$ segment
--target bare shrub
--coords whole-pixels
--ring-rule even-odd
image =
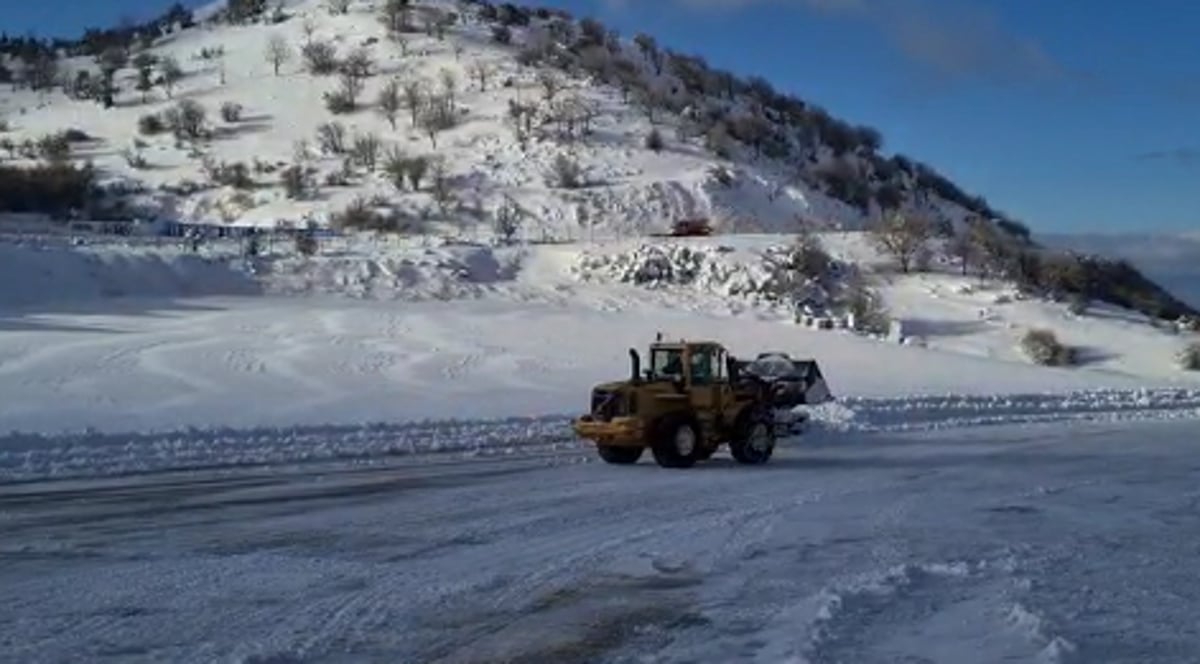
[[[551,186],[567,189],[576,189],[582,187],[584,183],[584,174],[582,166],[572,157],[566,154],[559,154],[552,164],[548,177]]]
[[[817,235],[809,231],[799,233],[791,249],[788,266],[790,269],[811,279],[820,279],[828,274],[833,263],[833,260],[824,247]]]
[[[331,14],[337,14],[344,15],[348,13],[351,2],[351,0],[326,0],[326,5]]]
[[[317,126],[317,139],[320,150],[327,154],[339,155],[344,154],[347,150],[346,137],[346,130],[344,126],[337,122],[330,122]]]
[[[287,197],[292,200],[298,200],[306,198],[311,194],[315,187],[311,172],[304,166],[296,164],[284,169],[281,174],[281,181]]]
[[[330,75],[337,72],[339,64],[335,46],[326,42],[312,41],[301,48],[301,55],[307,68],[313,75]]]
[[[430,158],[423,156],[419,156],[407,160],[406,167],[406,172],[411,188],[415,191],[419,191],[423,181],[430,168]]]
[[[210,158],[206,158],[202,163],[202,169],[211,181],[216,185],[229,186],[241,190],[246,190],[254,187],[254,183],[250,175],[250,168],[243,162],[235,162],[231,163],[223,162],[218,163]]]
[[[123,158],[130,167],[136,170],[142,170],[149,167],[148,161],[145,157],[141,150],[130,148],[125,148],[121,153]]]
[[[342,210],[331,215],[330,222],[335,229],[366,229],[372,227],[377,217],[377,213],[372,209],[368,201],[360,196],[354,199]]]
[[[646,137],[645,142],[645,147],[659,154],[665,147],[665,142],[661,133],[657,128],[653,128]]]
[[[861,276],[855,275],[847,279],[836,302],[853,320],[853,330],[870,334],[886,334],[889,330],[891,322],[890,315],[878,291],[871,288]]]
[[[511,196],[505,195],[504,201],[497,209],[494,214],[494,224],[495,230],[505,244],[511,244],[519,232],[527,213]]]
[[[319,244],[315,233],[309,230],[305,230],[296,233],[294,236],[294,247],[299,254],[306,256],[312,256],[318,253],[319,249]]]
[[[223,120],[228,123],[238,123],[241,119],[243,110],[243,106],[237,102],[227,101],[222,104],[220,108],[220,114]]]
[[[381,142],[379,136],[372,133],[356,136],[351,153],[351,157],[356,165],[360,166],[370,171],[374,171],[376,167],[381,146]]]
[[[1060,342],[1053,331],[1044,329],[1034,329],[1029,331],[1021,338],[1021,347],[1023,351],[1034,363],[1045,366],[1069,366],[1076,363],[1076,350]]]
[[[347,86],[347,79],[343,79],[343,85],[338,90],[324,93],[323,96],[327,110],[336,115],[351,113],[356,110],[356,99],[358,91],[354,88],[355,84],[351,83]]]
[[[186,99],[166,111],[165,119],[168,126],[178,138],[195,140],[203,137],[205,133],[206,109],[198,101]]]
[[[65,133],[59,132],[60,133],[46,134],[39,138],[36,145],[37,153],[38,157],[50,163],[59,163],[64,162],[69,159],[71,152],[70,141]]]

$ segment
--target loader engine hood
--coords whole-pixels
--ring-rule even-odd
[[[632,395],[633,391],[630,381],[618,381],[595,385],[591,395],[590,413],[598,420],[607,421],[614,417],[632,414],[633,399]]]

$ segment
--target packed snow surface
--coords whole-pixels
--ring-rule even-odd
[[[788,445],[765,467],[740,467],[723,454],[690,471],[668,471],[646,461],[631,467],[605,466],[585,450],[514,449],[502,456],[390,458],[371,466],[338,462],[0,486],[4,538],[0,538],[0,661],[295,661],[701,663],[752,662],[1176,662],[1197,650],[1195,549],[1200,546],[1194,470],[1200,462],[1195,421],[1005,426],[917,432],[864,432]],[[518,425],[458,429],[482,442],[518,433]],[[298,442],[286,432],[262,432],[243,443]]]
[[[892,339],[805,328],[784,302],[769,297],[780,238],[731,237],[648,248],[643,240],[589,245],[499,247],[469,242],[335,240],[310,259],[270,246],[250,260],[218,242],[197,252],[155,243],[0,245],[0,481],[0,660],[277,661],[835,662],[946,661],[1174,661],[1195,650],[1192,479],[1200,417],[1200,379],[1171,366],[1170,351],[1186,339],[1128,313],[1099,307],[1080,317],[1058,304],[1019,298],[1006,286],[943,274],[890,277],[878,285],[901,331]],[[689,471],[606,466],[569,433],[568,421],[585,407],[591,384],[627,375],[627,346],[643,348],[657,334],[719,339],[741,356],[771,349],[818,360],[837,400],[814,408],[808,433],[782,441],[770,465],[739,468],[724,453]],[[1085,364],[1067,370],[1033,366],[1015,348],[1022,329],[1048,325],[1084,350]],[[870,265],[861,238],[848,233],[825,238],[838,260]],[[679,278],[641,280],[621,276],[647,258]]]

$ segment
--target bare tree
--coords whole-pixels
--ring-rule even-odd
[[[553,71],[544,69],[538,73],[538,83],[542,89],[544,98],[548,103],[553,102],[558,93],[562,90],[563,85],[561,80]]]
[[[133,63],[138,72],[138,78],[136,86],[137,90],[142,93],[142,103],[148,102],[147,94],[154,88],[153,75],[153,69],[157,62],[157,58],[152,54],[148,52],[142,52],[133,59]]]
[[[329,10],[333,14],[341,14],[343,15],[348,13],[351,0],[326,0],[326,4]]]
[[[312,43],[312,39],[317,26],[314,20],[309,16],[305,16],[301,25],[305,40],[305,45]]]
[[[408,0],[385,0],[380,10],[379,20],[387,32],[389,37],[395,39],[402,33],[410,28],[409,17],[410,8]]]
[[[477,81],[481,92],[486,92],[487,83],[492,73],[492,67],[488,63],[481,60],[477,60],[468,66],[468,74],[470,78]]]
[[[400,83],[395,79],[390,79],[380,91],[377,101],[378,111],[389,123],[392,129],[396,130],[396,121],[398,113],[402,106],[402,102],[400,94]]]
[[[452,128],[455,124],[453,107],[448,97],[440,95],[430,97],[420,112],[419,122],[421,127],[430,139],[433,149],[437,149],[437,138],[440,132]]]
[[[957,228],[949,241],[946,248],[948,253],[959,261],[962,275],[967,275],[972,265],[976,264],[979,254],[979,248],[972,239],[969,223],[966,228]]]
[[[281,66],[291,58],[292,52],[288,44],[282,35],[274,34],[268,41],[265,52],[266,58],[273,68],[274,75],[279,76]]]
[[[656,75],[661,75],[663,66],[663,56],[654,38],[645,34],[639,34],[633,39],[643,55],[654,67]]]
[[[442,68],[439,75],[443,95],[445,96],[451,108],[455,105],[455,101],[457,90],[457,75],[451,70],[447,68]]]
[[[421,183],[428,171],[430,166],[430,159],[425,156],[419,156],[407,160],[407,175],[409,179],[411,187],[414,191],[419,191]]]
[[[159,61],[159,66],[161,74],[162,85],[168,97],[172,99],[174,86],[183,76],[183,71],[178,62],[173,56],[165,56]]]
[[[915,261],[927,250],[928,244],[934,234],[934,225],[925,217],[917,215],[904,215],[896,213],[887,216],[873,225],[870,230],[872,240],[881,251],[888,254],[897,261],[903,273],[910,272]]]
[[[432,186],[431,192],[443,216],[448,216],[457,200],[448,171],[446,160],[440,157],[433,160],[431,172]]]
[[[360,80],[365,79],[371,76],[374,63],[369,52],[364,48],[357,48],[350,53],[340,64],[339,68],[342,73]]]
[[[657,111],[663,107],[666,101],[665,92],[657,85],[650,83],[637,88],[634,93],[634,99],[637,106],[641,108],[652,125],[657,124],[658,118]]]
[[[414,80],[404,84],[402,89],[404,106],[410,111],[411,116],[412,126],[416,127],[419,121],[419,116],[424,103],[425,95],[425,85],[423,81],[419,80]]]

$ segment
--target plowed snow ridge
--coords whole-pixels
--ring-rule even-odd
[[[355,461],[364,463],[397,456],[422,457],[447,455],[482,456],[568,453],[580,449],[568,427],[568,415],[484,421],[454,421],[253,429],[190,429],[174,431],[115,434],[90,432],[55,435],[15,433],[0,437],[0,483],[159,472],[329,461]],[[844,398],[813,409],[813,433],[834,441],[853,433],[926,431],[951,428],[1030,423],[1200,419],[1200,389],[1145,389],[1141,390],[1104,390],[1051,394],[913,396],[896,398]]]

